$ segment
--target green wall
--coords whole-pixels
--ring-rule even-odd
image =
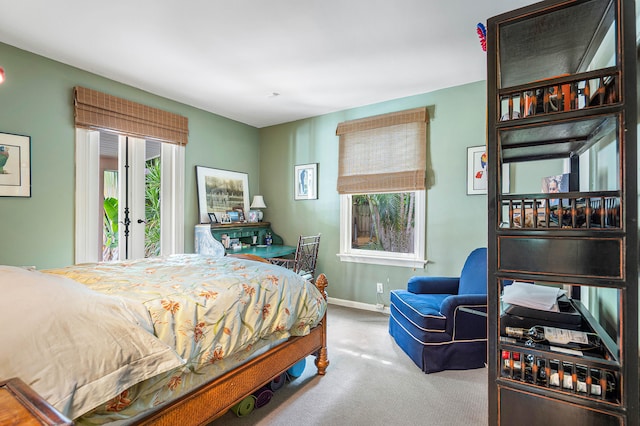
[[[487,195],[466,196],[467,147],[486,144],[486,86],[484,81],[425,94],[348,110],[261,129],[261,163],[260,172],[261,190],[268,208],[264,210],[265,218],[288,243],[294,243],[300,234],[322,233],[317,270],[326,273],[329,279],[329,297],[371,304],[376,304],[376,282],[383,282],[385,286],[384,302],[387,306],[389,289],[406,287],[407,278],[417,274],[454,276],[458,274],[468,253],[476,247],[487,245]],[[425,269],[380,266],[341,262],[336,255],[339,250],[339,196],[336,190],[338,151],[338,138],[335,134],[337,124],[343,121],[412,108],[428,106],[430,117],[427,135],[428,155],[428,177],[426,233],[428,265]],[[293,201],[293,166],[306,163],[319,163],[319,198],[315,200]]]
[[[454,276],[458,274],[466,256],[473,248],[486,245],[487,195],[466,196],[466,147],[484,145],[486,136],[485,112],[486,98],[485,82],[481,82],[329,114],[295,122],[259,129],[190,107],[0,43],[0,58],[8,79],[0,87],[0,131],[31,136],[32,164],[32,198],[0,197],[0,216],[2,223],[0,263],[12,265],[34,265],[40,268],[58,267],[74,263],[74,167],[73,86],[80,85],[186,116],[189,120],[190,137],[186,151],[185,226],[185,252],[193,252],[193,228],[198,215],[194,167],[200,165],[249,173],[250,195],[261,193],[266,199],[265,220],[271,221],[276,232],[292,245],[300,234],[322,233],[318,268],[329,276],[331,297],[369,304],[376,303],[375,282],[385,283],[384,303],[388,305],[388,291],[392,288],[403,288],[410,276],[417,274]],[[338,122],[427,105],[430,116],[428,132],[427,252],[429,263],[425,269],[390,267],[340,262],[337,256],[339,244],[339,197],[336,191],[338,140],[334,133]],[[293,165],[319,162],[319,200],[293,201]]]
[[[193,252],[193,228],[198,218],[198,211],[195,178],[195,166],[200,165],[249,173],[250,194],[258,192],[259,148],[258,129],[169,100],[27,52],[0,42],[0,66],[5,68],[7,80],[0,87],[0,132],[31,136],[31,164],[32,198],[0,197],[0,263],[11,265],[34,265],[40,269],[72,264],[74,260],[74,164],[73,86],[80,85],[185,116],[189,119],[189,143],[186,148],[185,213],[185,251]]]

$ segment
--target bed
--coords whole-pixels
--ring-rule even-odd
[[[82,265],[44,271],[33,271],[0,265],[0,323],[4,324],[0,338],[0,380],[18,376],[58,410],[79,424],[148,424],[171,425],[205,424],[225,414],[228,409],[309,355],[314,355],[318,374],[323,376],[328,365],[326,342],[326,277],[321,273],[315,284],[284,268],[243,257],[220,257],[198,254],[183,254],[142,260]]]

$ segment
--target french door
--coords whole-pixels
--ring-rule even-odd
[[[76,263],[132,259],[183,252],[183,236],[184,148],[175,145],[95,131],[76,129]]]
[[[118,226],[117,251],[118,257],[114,256],[110,259],[103,258],[102,260],[121,260],[142,258],[160,254],[155,248],[146,251],[146,234],[161,234],[160,230],[152,229],[160,226],[159,221],[151,220],[151,216],[159,212],[150,211],[149,219],[145,213],[145,207],[147,203],[157,206],[160,194],[156,191],[147,191],[147,186],[145,180],[147,168],[147,145],[149,145],[149,163],[159,159],[159,155],[152,154],[153,151],[159,152],[160,142],[148,142],[141,139],[119,136],[118,151],[118,177],[117,181],[118,201]],[[145,196],[150,192],[150,200]],[[156,246],[155,242],[151,242],[150,245]],[[159,250],[159,240],[157,246]]]

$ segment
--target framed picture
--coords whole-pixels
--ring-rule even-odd
[[[569,172],[564,174],[550,176],[542,178],[542,192],[551,194],[556,193],[561,193],[569,191],[569,182],[570,176]],[[550,206],[557,206],[559,203],[559,199],[552,199],[554,198],[548,200]],[[568,199],[563,199],[561,204],[565,207],[568,203]]]
[[[570,176],[568,172],[564,174],[550,176],[542,178],[542,193],[554,193],[569,192],[569,182]]]
[[[250,210],[248,214],[248,222],[249,222],[253,223],[258,222],[259,214],[260,213],[256,210]]]
[[[245,222],[245,218],[244,209],[240,207],[235,207],[232,209],[236,212],[237,212],[238,217],[238,221],[243,222]]]
[[[199,217],[200,223],[207,223],[210,219],[208,213],[214,213],[217,218],[222,218],[227,212],[237,208],[247,211],[249,207],[249,198],[248,177],[247,173],[236,172],[200,166],[196,166],[196,174],[199,209]]]
[[[486,151],[486,146],[482,145],[483,146],[467,147],[467,195],[487,194],[488,183],[487,178],[487,171],[488,159]],[[508,193],[510,180],[509,171],[510,171],[509,164],[503,164],[502,171],[502,193]]]
[[[25,136],[6,133],[0,133],[0,196],[27,197],[31,197],[30,144],[31,141],[29,136]]]
[[[226,213],[229,218],[231,222],[239,222],[240,220],[239,216],[239,212],[235,210],[229,210],[231,211],[227,211]]]
[[[210,220],[210,223],[218,223],[217,217],[216,217],[215,213],[211,212],[212,213],[208,213],[208,216]]]
[[[317,169],[318,163],[310,163],[312,164],[296,165],[294,168],[294,200],[302,200],[317,199],[318,197],[317,191],[318,187]]]

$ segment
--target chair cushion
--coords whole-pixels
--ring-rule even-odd
[[[435,344],[452,343],[452,336],[444,330],[426,329],[417,326],[402,313],[397,308],[397,306],[392,304],[390,307],[390,322],[395,322],[412,341],[422,346]]]
[[[417,327],[426,331],[432,330],[435,331],[445,331],[446,319],[440,312],[440,307],[443,300],[449,296],[448,294],[417,294],[404,290],[392,290],[390,293],[390,302],[398,311]]]

